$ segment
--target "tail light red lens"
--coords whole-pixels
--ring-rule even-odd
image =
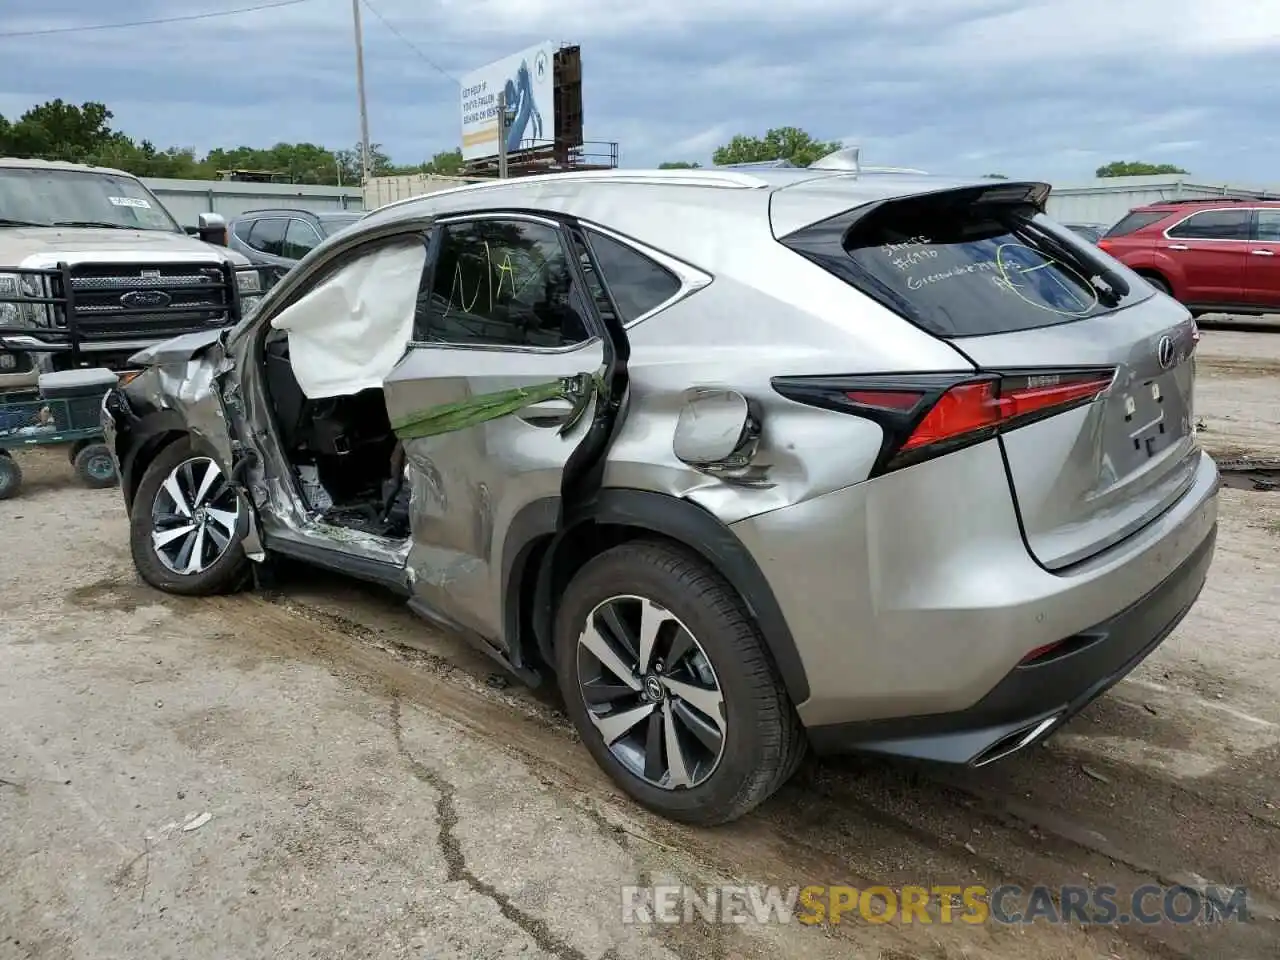
[[[1000,402],[997,393],[998,381],[960,384],[950,389],[940,397],[902,445],[901,452],[929,446],[971,433],[988,430],[999,425],[1000,419]]]
[[[925,460],[987,439],[1032,422],[1090,403],[1109,388],[1116,372],[1111,368],[1085,370],[1037,371],[992,375],[942,374],[886,378],[878,377],[774,378],[773,387],[784,396],[797,401],[866,417],[878,423],[886,434],[875,472],[881,473]]]

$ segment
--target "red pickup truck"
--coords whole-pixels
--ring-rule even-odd
[[[1280,313],[1280,201],[1260,201],[1219,198],[1158,203],[1134,209],[1111,228],[1098,242],[1099,247],[1185,304],[1195,314],[1218,312],[1242,314]]]

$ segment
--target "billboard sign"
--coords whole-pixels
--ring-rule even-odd
[[[548,41],[497,61],[464,76],[461,80],[461,147],[464,160],[470,161],[496,156],[498,152],[498,95],[505,91],[508,110],[515,113],[514,121],[508,132],[508,153],[538,147],[550,147],[555,137],[554,99],[554,45]]]

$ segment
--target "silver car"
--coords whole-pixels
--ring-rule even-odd
[[[273,556],[294,558],[391,587],[428,621],[466,635],[528,682],[555,681],[588,751],[632,798],[674,819],[711,825],[740,817],[784,784],[810,745],[819,752],[857,750],[963,764],[986,764],[1044,739],[1148,655],[1195,603],[1214,553],[1218,475],[1192,429],[1194,324],[1186,309],[1043,214],[1047,185],[809,169],[569,173],[464,187],[388,205],[317,248],[231,333],[181,337],[136,357],[143,371],[106,399],[104,417],[131,518],[133,559],[146,582],[179,594],[207,594],[241,587]]]

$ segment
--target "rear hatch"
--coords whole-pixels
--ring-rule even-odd
[[[1199,457],[1192,426],[1194,323],[1187,311],[1094,247],[1042,214],[1047,185],[1010,183],[994,187],[970,187],[867,204],[782,238],[782,242],[828,269],[916,325],[945,340],[972,362],[997,398],[993,402],[1015,412],[995,434],[1004,452],[1009,479],[1029,549],[1042,565],[1057,570],[1102,551],[1143,527],[1174,503],[1191,483]],[[1019,404],[1043,391],[1062,391],[1083,376],[1102,384],[1087,399],[1030,417],[1017,416]]]

